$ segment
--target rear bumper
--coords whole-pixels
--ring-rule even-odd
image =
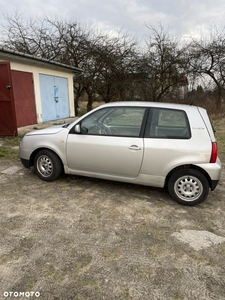
[[[212,180],[211,183],[211,190],[213,191],[216,187],[219,182],[219,180]]]
[[[222,170],[221,162],[219,158],[216,159],[218,160],[214,163],[200,164],[195,165],[197,166],[204,170],[209,176],[210,180],[210,186],[211,190],[214,190],[216,187],[220,179],[221,175],[221,168]]]

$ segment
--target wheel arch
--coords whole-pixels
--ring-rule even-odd
[[[56,155],[58,156],[56,157],[58,157],[60,161],[62,166],[62,170],[64,170],[63,163],[61,158],[58,154],[58,153],[49,148],[45,147],[40,147],[42,148],[35,149],[32,153],[30,157],[30,167],[33,166],[34,166],[34,160],[36,155],[39,151],[46,150],[50,151]]]
[[[212,182],[210,177],[208,173],[203,169],[198,166],[190,164],[186,164],[188,165],[182,165],[175,168],[170,171],[167,175],[165,181],[164,187],[167,187],[168,185],[169,180],[173,174],[177,171],[187,169],[193,169],[197,170],[203,174],[206,178],[209,184],[210,189],[212,189]]]

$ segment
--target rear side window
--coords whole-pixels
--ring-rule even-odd
[[[145,134],[145,137],[150,138],[156,138],[179,139],[189,139],[191,136],[190,132],[190,128],[186,112],[182,110],[172,109],[156,108],[152,108],[150,112]]]

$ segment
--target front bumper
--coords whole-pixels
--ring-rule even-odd
[[[30,169],[30,160],[25,159],[21,158],[20,157],[21,162],[25,168]]]

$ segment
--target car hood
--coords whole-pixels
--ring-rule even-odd
[[[30,132],[26,134],[26,136],[35,135],[48,135],[55,134],[65,129],[67,124],[62,124],[64,125],[57,125],[50,127],[46,128],[33,131]]]

